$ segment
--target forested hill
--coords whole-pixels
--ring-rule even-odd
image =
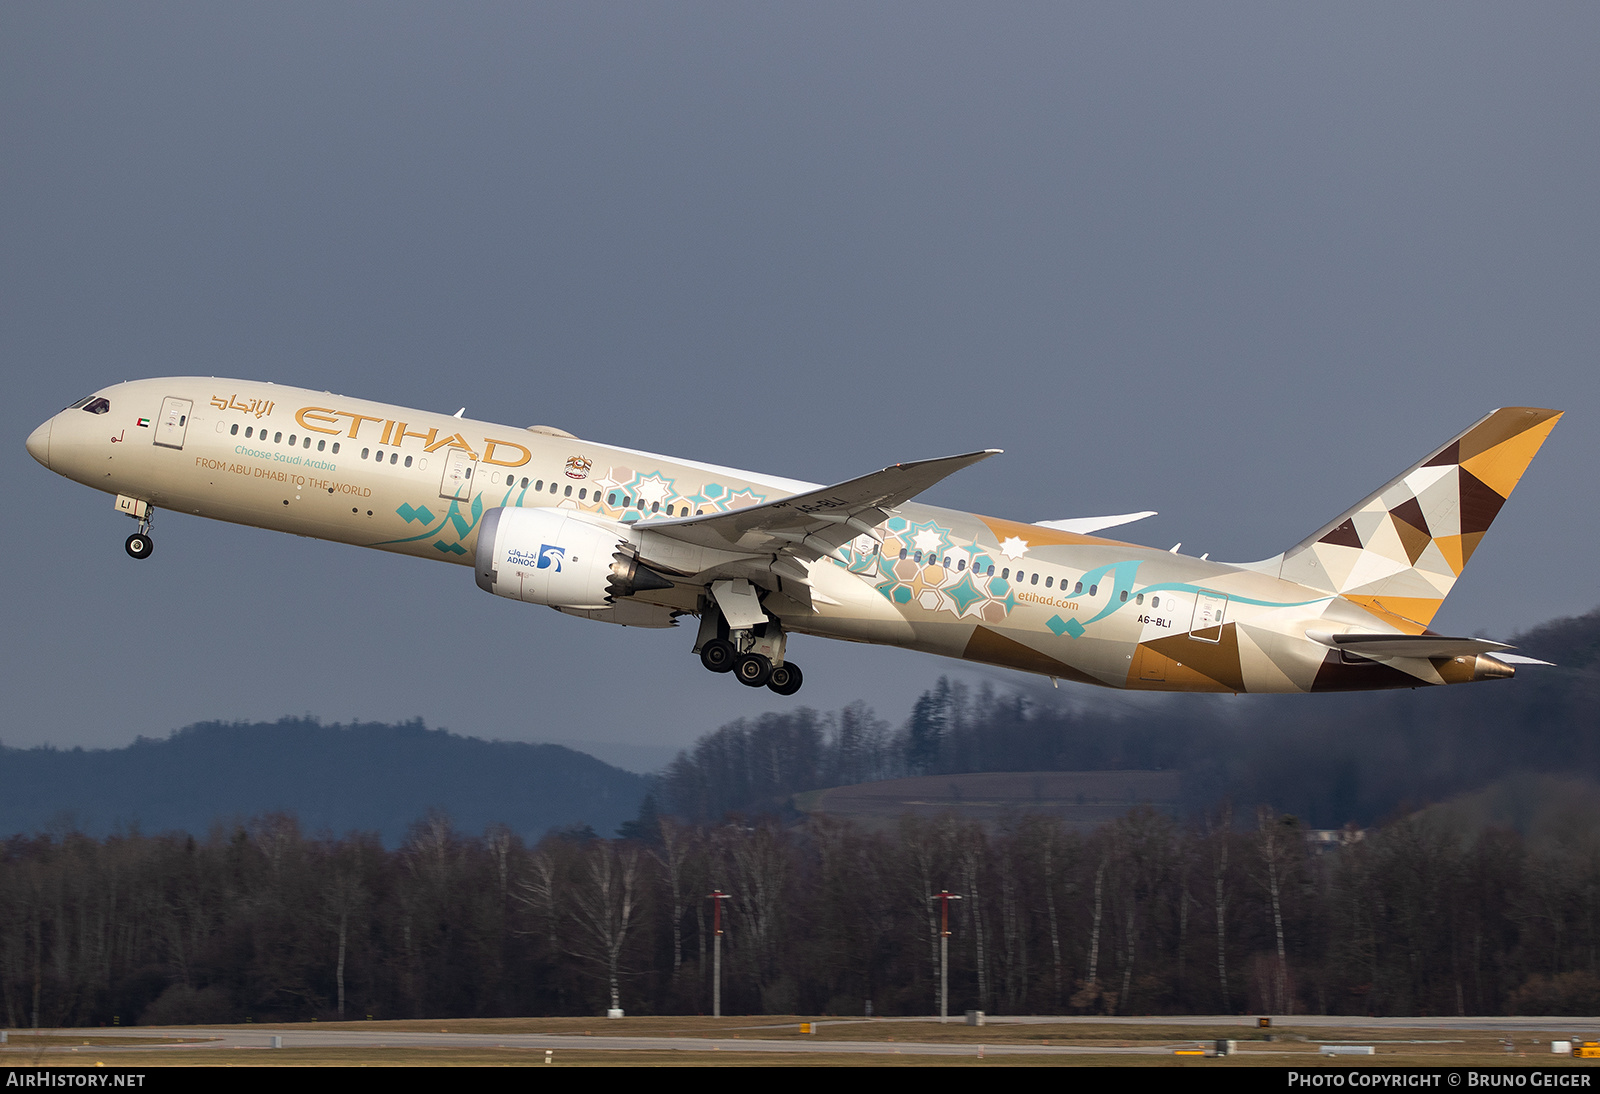
[[[859,704],[831,714],[802,709],[729,724],[702,738],[669,766],[663,777],[663,807],[686,817],[708,821],[729,812],[785,812],[794,793],[900,776],[995,771],[1179,770],[1187,812],[1206,813],[1227,800],[1247,810],[1266,803],[1318,827],[1376,823],[1401,812],[1457,796],[1518,772],[1576,777],[1600,784],[1600,609],[1580,617],[1555,620],[1512,639],[1522,653],[1554,662],[1554,667],[1522,666],[1514,680],[1388,692],[1314,695],[1121,697],[1088,689],[1053,691],[1028,684],[972,689],[943,680],[920,697],[898,728]]]
[[[136,826],[147,834],[179,829],[203,837],[214,823],[280,811],[294,814],[305,832],[377,832],[388,846],[397,846],[410,826],[434,808],[448,813],[459,831],[480,832],[489,824],[502,823],[525,838],[536,839],[553,827],[588,825],[604,836],[637,814],[647,780],[584,754],[557,745],[486,741],[425,728],[422,723],[325,725],[307,718],[259,724],[201,723],[161,739],[141,738],[126,748],[106,750],[0,749],[0,836],[71,826],[97,837]]]

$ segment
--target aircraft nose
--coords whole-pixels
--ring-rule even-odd
[[[49,443],[53,418],[38,427],[31,433],[26,442],[27,451],[34,459],[47,468],[49,467]]]

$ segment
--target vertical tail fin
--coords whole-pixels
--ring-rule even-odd
[[[1281,577],[1341,595],[1387,617],[1402,630],[1416,632],[1426,627],[1561,414],[1557,410],[1506,407],[1493,412],[1282,556]]]

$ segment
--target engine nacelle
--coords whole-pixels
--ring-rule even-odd
[[[628,595],[619,588],[613,572],[619,552],[631,563],[627,548],[638,538],[633,529],[621,523],[580,517],[558,508],[494,508],[485,512],[479,531],[475,559],[476,582],[480,588],[499,596],[566,609],[603,609],[611,606],[613,595]]]

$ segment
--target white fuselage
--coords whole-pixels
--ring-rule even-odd
[[[122,383],[95,393],[109,405],[100,414],[77,407],[59,412],[29,438],[29,450],[51,470],[83,484],[150,507],[470,566],[485,513],[495,508],[554,508],[631,528],[642,560],[673,576],[673,588],[639,593],[636,606],[580,606],[573,613],[639,625],[666,625],[674,614],[705,612],[709,584],[721,577],[789,572],[770,553],[707,559],[649,532],[652,523],[729,512],[815,489],[813,484],[594,443],[541,427],[522,428],[265,383],[212,378],[167,378]],[[1337,681],[1339,655],[1306,632],[1397,629],[1351,600],[1281,578],[1269,567],[1227,565],[1034,525],[909,503],[839,554],[802,564],[807,596],[790,595],[776,577],[762,587],[765,610],[788,631],[893,645],[1103,685],[1164,690],[1296,691],[1392,683]],[[1449,666],[1405,666],[1410,684],[1453,682]]]

